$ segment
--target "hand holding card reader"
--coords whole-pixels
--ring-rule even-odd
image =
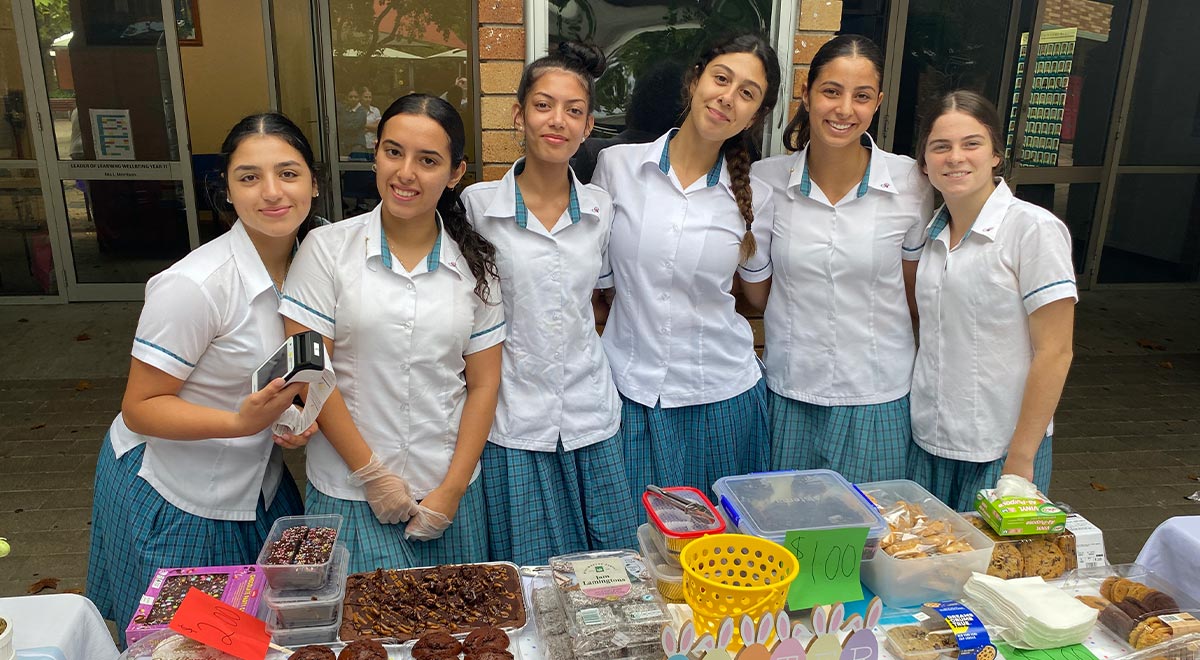
[[[259,391],[276,378],[284,378],[288,385],[297,382],[312,383],[320,380],[325,366],[325,354],[322,336],[317,332],[312,330],[290,336],[252,375],[252,391]]]

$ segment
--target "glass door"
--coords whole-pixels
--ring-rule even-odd
[[[39,171],[35,135],[37,124],[31,108],[27,73],[21,63],[20,31],[14,19],[13,0],[0,0],[0,108],[3,112],[0,128],[0,301],[28,302],[62,300],[61,275],[55,256],[55,239],[48,222],[43,181]]]
[[[1088,246],[1103,195],[1109,138],[1133,0],[1097,0],[1077,4],[1023,0],[1021,33],[1008,36],[1018,44],[1017,57],[1008,64],[1013,72],[1007,131],[1012,172],[1010,178],[1016,196],[1049,209],[1067,224],[1073,240],[1073,258],[1081,287],[1089,287],[1094,266]],[[1036,24],[1035,35],[1027,27]]]
[[[178,48],[179,38],[199,38],[199,25],[192,14],[195,5],[184,0],[17,0],[14,16],[33,87],[29,111],[34,115],[48,190],[45,196],[67,296],[71,300],[140,299],[146,280],[198,245],[182,89]]]

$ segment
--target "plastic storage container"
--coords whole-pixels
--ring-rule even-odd
[[[292,628],[284,628],[280,626],[275,612],[269,610],[265,621],[267,632],[272,636],[272,640],[275,644],[292,648],[312,644],[326,644],[336,641],[342,618],[341,609],[338,607],[336,619],[329,625]]]
[[[938,660],[938,658],[958,658],[959,651],[954,634],[948,630],[931,632],[923,629],[920,625],[906,625],[889,628],[885,631],[886,636],[885,643],[886,647],[898,660]]]
[[[717,500],[731,522],[743,533],[768,539],[783,544],[787,531],[851,527],[869,527],[862,559],[871,559],[888,528],[880,513],[848,482],[838,473],[828,470],[770,472],[720,478],[713,487]]]
[[[275,613],[279,628],[286,629],[327,625],[337,620],[345,592],[345,585],[350,552],[342,543],[336,543],[333,553],[333,561],[326,584],[318,590],[276,590],[268,588],[264,593],[264,600],[268,608]]]
[[[674,558],[669,558],[656,540],[653,526],[647,523],[642,525],[638,529],[638,535],[642,556],[647,569],[654,580],[659,593],[664,599],[674,602],[683,602],[683,571],[679,563],[677,554]]]
[[[895,520],[888,525],[893,538],[910,538],[922,548],[913,558],[900,558],[890,555],[887,548],[882,548],[863,564],[861,572],[863,582],[890,607],[901,608],[919,605],[925,602],[960,599],[965,583],[973,572],[987,572],[995,543],[988,536],[916,483],[907,479],[859,484],[859,490],[873,500],[881,510],[896,512],[901,503],[918,506],[931,522],[942,521],[944,525],[918,527],[929,532],[941,529],[945,532],[917,538],[920,534],[904,533],[907,523]],[[946,541],[952,541],[956,550],[970,545],[971,550],[944,554],[935,546]]]
[[[287,529],[302,526],[321,528],[331,528],[335,530],[335,545],[343,520],[342,516],[337,514],[318,515],[285,516],[277,519],[271,529],[257,560],[257,564],[262,570],[270,586],[275,590],[319,589],[326,583],[332,563],[333,555],[332,548],[329,556],[324,562],[317,564],[270,564],[266,563],[275,542],[280,540]]]
[[[1123,657],[1121,660],[1200,660],[1200,633],[1190,633],[1163,644],[1142,650]]]
[[[701,504],[712,518],[708,519],[701,515],[693,515],[683,510],[665,497],[648,491],[643,493],[642,500],[653,533],[659,534],[665,547],[676,554],[690,541],[705,535],[724,533],[725,529],[725,522],[705,495],[699,490],[689,487],[671,487],[662,489],[682,499]]]

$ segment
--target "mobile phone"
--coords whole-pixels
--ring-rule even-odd
[[[260,366],[252,373],[252,391],[258,391],[277,378],[284,378],[287,383],[302,382],[309,383],[318,381],[325,368],[325,355],[322,336],[317,332],[311,330],[288,337],[279,348]]]

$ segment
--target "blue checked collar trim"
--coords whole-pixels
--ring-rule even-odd
[[[947,227],[950,220],[950,214],[947,207],[943,205],[931,223],[929,233],[929,239],[936,240],[940,233]]]
[[[807,159],[805,159],[799,189],[800,194],[807,198],[811,198],[812,182],[810,177]],[[861,181],[856,191],[856,199],[863,197],[868,192],[871,172],[871,161],[869,160]],[[837,200],[830,200],[831,203],[836,203]]]
[[[515,211],[514,218],[518,226],[523,229],[528,226],[528,210],[523,200],[523,196],[515,177],[523,172],[525,161],[522,157],[513,165],[513,183],[515,203]],[[572,224],[577,224],[581,219],[581,212],[574,177],[568,173],[569,185],[569,196],[568,211]]]
[[[435,212],[435,217],[438,229],[437,236],[430,252],[426,258],[426,266],[427,272],[434,272],[439,268],[441,252],[443,231],[443,223],[439,212]],[[380,231],[381,261],[386,269],[393,270],[393,261],[386,233],[381,222]]]
[[[658,167],[663,174],[669,174],[670,170],[669,149],[670,141],[675,137],[679,130],[678,128],[673,128],[668,133],[668,137],[664,144],[661,155],[659,159]],[[718,156],[713,166],[708,173],[706,179],[706,186],[711,187],[716,186],[720,181],[720,176],[724,162],[723,151]]]

